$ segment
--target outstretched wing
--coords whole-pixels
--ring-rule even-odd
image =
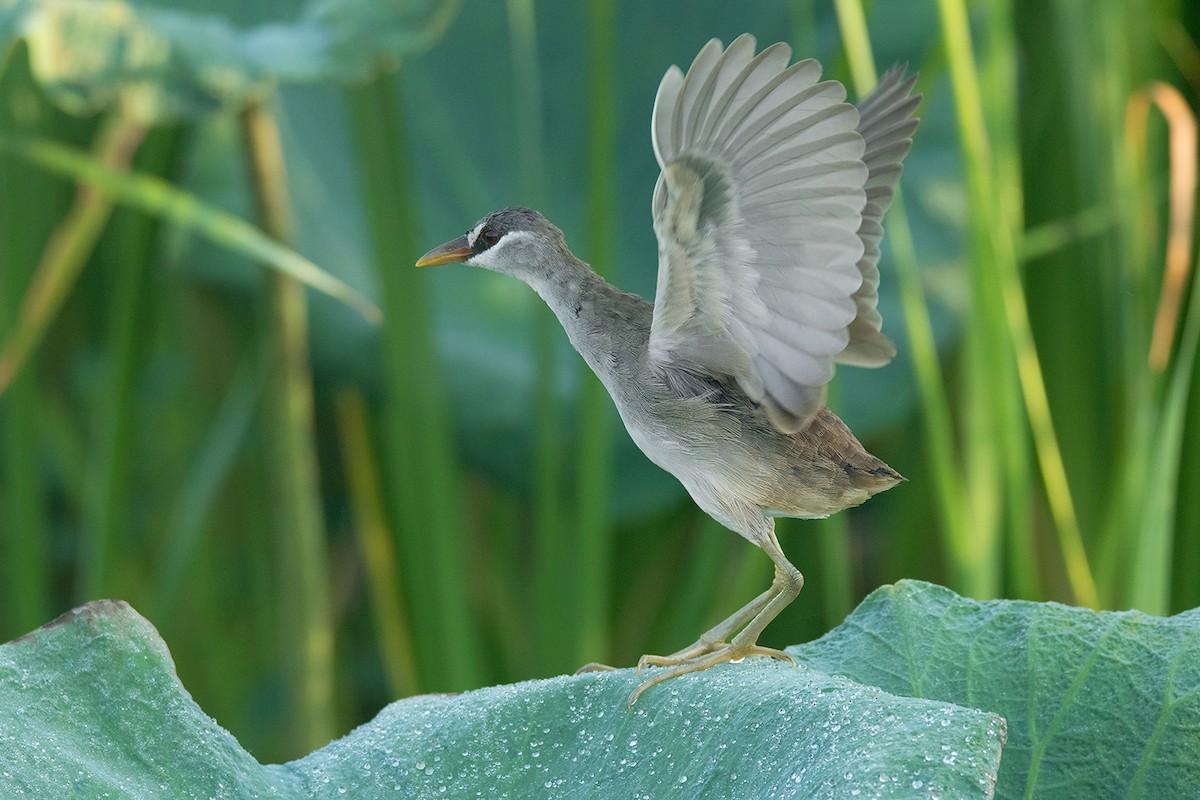
[[[755,39],[745,34],[724,50],[716,39],[701,50],[686,75],[673,66],[660,84],[653,116],[653,146],[662,171],[654,196],[654,223],[659,242],[659,271],[649,348],[651,358],[660,369],[686,369],[734,379],[750,397],[762,404],[774,425],[784,432],[796,432],[821,408],[835,357],[851,344],[849,327],[859,314],[854,295],[863,286],[864,210],[867,206],[869,177],[857,110],[845,102],[845,89],[835,81],[820,82],[820,65],[810,59],[789,66],[790,48],[778,43],[755,55]]]
[[[912,136],[920,122],[911,116],[921,101],[921,96],[911,94],[917,76],[906,78],[904,65],[897,65],[885,73],[871,94],[857,106],[860,117],[857,129],[866,144],[863,160],[867,167],[866,200],[859,235],[864,244],[864,251],[858,265],[864,281],[854,295],[857,313],[849,328],[850,341],[844,350],[833,359],[837,362],[856,366],[877,367],[886,364],[895,354],[895,346],[881,332],[882,318],[877,309],[878,300],[880,244],[883,236],[882,220],[893,199],[894,188],[902,172],[901,162],[911,149]]]

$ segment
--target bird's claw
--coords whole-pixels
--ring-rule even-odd
[[[730,644],[724,641],[717,641],[701,638],[700,640],[686,648],[666,656],[662,656],[647,654],[640,658],[637,665],[637,674],[640,679],[642,670],[650,666],[663,667],[670,667],[677,666],[700,657],[731,646]]]
[[[718,664],[728,662],[739,663],[745,658],[751,656],[763,656],[788,662],[795,668],[796,663],[793,657],[784,651],[755,644],[743,645],[720,642],[709,645],[703,650],[700,643],[670,656],[645,655],[638,661],[638,675],[640,679],[642,668],[650,666],[670,667],[640,683],[629,696],[627,703],[630,708],[646,690],[655,685],[685,674],[702,671]]]

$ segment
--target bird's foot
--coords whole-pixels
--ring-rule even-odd
[[[760,646],[756,644],[739,645],[721,641],[711,641],[703,638],[688,647],[667,656],[644,655],[638,660],[637,669],[640,678],[642,670],[650,666],[663,667],[679,666],[709,654],[733,650],[741,653],[741,655],[735,655],[723,660],[736,661],[748,655],[761,655],[787,661],[795,665],[794,659],[784,651]]]
[[[702,637],[699,641],[670,655],[662,656],[648,654],[641,656],[637,664],[637,673],[640,678],[643,669],[651,666],[664,667],[674,667],[712,653],[729,646],[727,642],[710,640]]]
[[[670,667],[638,685],[628,698],[630,708],[646,690],[655,685],[685,674],[702,671],[718,664],[728,662],[739,663],[745,658],[751,656],[763,656],[786,661],[795,666],[795,660],[784,651],[752,644],[738,644],[722,642],[706,642],[702,641],[669,656],[646,655],[639,659],[638,668],[639,677],[643,668],[650,666]]]

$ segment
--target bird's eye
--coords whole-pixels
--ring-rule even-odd
[[[500,237],[498,233],[491,229],[484,229],[480,234],[479,238],[486,246],[490,247],[495,245],[499,241]]]

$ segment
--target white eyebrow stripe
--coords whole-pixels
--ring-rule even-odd
[[[473,248],[477,237],[483,226],[482,222],[466,234],[469,246]]]

